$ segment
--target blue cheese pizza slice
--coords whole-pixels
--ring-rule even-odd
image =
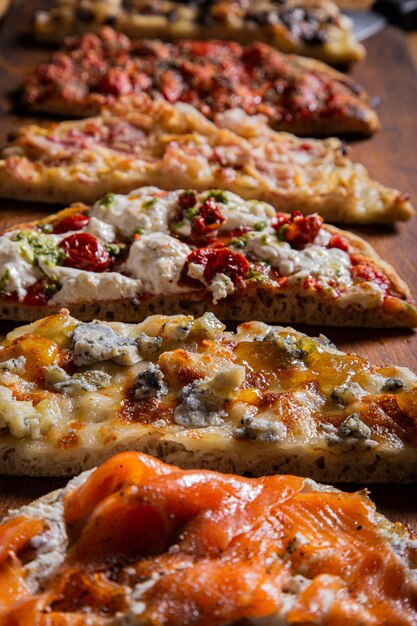
[[[361,356],[341,352],[324,337],[313,338],[288,327],[272,326],[256,320],[239,325],[235,332],[226,332],[224,325],[210,312],[196,319],[190,315],[167,316],[155,315],[138,324],[98,321],[82,322],[63,311],[12,331],[0,345],[0,471],[7,474],[42,475],[73,474],[96,465],[120,450],[143,451],[185,468],[210,468],[232,473],[261,475],[288,472],[325,481],[414,482],[417,478],[417,378],[409,369],[392,366],[377,367]]]

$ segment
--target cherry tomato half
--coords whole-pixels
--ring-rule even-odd
[[[89,222],[89,218],[87,215],[80,213],[75,213],[64,218],[54,226],[53,233],[56,234],[61,234],[67,232],[80,230],[86,226]]]
[[[94,236],[84,232],[71,235],[60,242],[60,246],[64,251],[66,256],[63,265],[69,267],[95,272],[102,272],[106,270],[110,263],[110,256],[104,244]]]

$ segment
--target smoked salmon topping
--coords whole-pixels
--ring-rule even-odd
[[[30,558],[20,559],[22,550],[33,535],[43,533],[44,522],[23,517],[8,520],[0,528],[0,626],[118,626],[129,615],[129,623],[163,626],[238,624],[250,619],[268,620],[271,624],[339,626],[410,626],[417,623],[417,593],[408,564],[415,562],[416,550],[407,530],[379,518],[372,503],[363,492],[344,493],[296,476],[274,476],[252,479],[206,471],[181,470],[140,453],[129,452],[115,456],[93,472],[82,484],[66,491],[64,498],[64,519],[68,532],[67,554],[33,596],[25,586],[25,566]]]

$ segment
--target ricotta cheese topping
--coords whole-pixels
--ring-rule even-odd
[[[169,219],[176,210],[179,192],[164,193],[155,187],[143,187],[133,191],[129,195],[113,194],[108,194],[94,205],[88,214],[114,227],[123,237],[130,237],[138,230],[145,232],[158,232],[169,233]]]
[[[106,222],[96,217],[92,216],[88,224],[86,231],[91,234],[107,243],[113,242],[116,238],[116,229],[113,225]]]
[[[230,247],[234,247],[247,257],[253,257],[270,263],[273,268],[277,269],[280,275],[290,277],[289,284],[295,285],[302,282],[311,277],[323,288],[332,293],[336,285],[343,288],[350,287],[352,283],[351,270],[352,266],[349,254],[337,248],[326,248],[314,243],[300,250],[292,248],[288,242],[279,240],[275,232],[271,227],[259,232],[251,232],[241,238],[237,245],[232,243]]]
[[[59,291],[49,300],[49,304],[73,304],[104,300],[116,300],[126,298],[135,298],[142,288],[142,284],[140,280],[130,278],[117,272],[106,272],[98,273],[66,267],[58,266],[49,267],[41,263],[42,268],[47,276],[58,281],[61,287]]]
[[[130,249],[128,258],[122,269],[129,274],[140,280],[143,285],[144,290],[157,294],[166,293],[178,293],[185,289],[178,284],[181,271],[187,257],[191,252],[191,248],[186,244],[166,234],[157,232],[143,235],[134,241]]]
[[[24,254],[24,248],[22,242],[14,241],[6,235],[1,236],[0,255],[0,284],[3,291],[10,292],[16,292],[19,298],[24,298],[27,288],[34,284],[42,275],[40,269],[34,266],[31,258]]]

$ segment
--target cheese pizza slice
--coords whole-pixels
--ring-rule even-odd
[[[356,40],[352,30],[352,21],[340,12],[339,8],[329,0],[225,0],[205,0],[201,2],[187,2],[170,0],[58,0],[57,5],[49,11],[38,11],[35,16],[35,35],[38,40],[59,43],[68,35],[95,31],[108,24],[134,38],[153,38],[174,39],[183,38],[208,39],[218,38],[245,43],[260,41],[268,43],[282,51],[314,57],[333,64],[346,64],[364,57],[365,50]]]
[[[350,78],[318,61],[282,54],[266,44],[256,43],[243,47],[236,43],[217,40],[206,42],[191,40],[180,40],[176,43],[166,43],[156,40],[132,41],[126,36],[106,26],[96,34],[89,33],[80,37],[67,38],[63,49],[53,55],[49,63],[42,63],[29,77],[25,84],[24,102],[30,109],[57,113],[71,117],[93,115],[122,96],[135,93],[144,93],[154,97],[162,97],[172,103],[183,102],[190,103],[212,120],[217,113],[240,106],[247,114],[265,114],[274,129],[309,136],[327,136],[347,133],[372,134],[380,125],[363,89]]]
[[[204,470],[184,471],[143,454],[120,453],[93,471],[82,474],[59,490],[8,514],[0,526],[0,619],[3,624],[21,625],[112,626],[140,625],[147,626],[240,626],[360,625],[415,626],[417,619],[416,565],[417,561],[417,537],[411,530],[380,515],[365,492],[347,493],[294,475],[246,478]]]
[[[191,106],[183,103],[172,105],[165,101],[152,101],[147,97],[127,97],[97,117],[42,126],[33,125],[20,129],[14,142],[3,151],[3,158],[0,162],[0,196],[25,200],[63,203],[77,201],[92,203],[108,192],[125,193],[143,185],[155,185],[164,189],[195,188],[200,191],[212,188],[229,190],[247,199],[257,199],[269,202],[280,210],[300,210],[305,213],[317,211],[327,220],[357,223],[386,223],[407,219],[414,213],[406,195],[373,181],[364,167],[346,158],[343,144],[337,139],[319,140],[301,139],[289,134],[274,132],[262,116],[248,116],[240,109],[232,109],[217,116],[216,125]]]
[[[15,226],[0,236],[0,315],[9,319],[32,320],[67,306],[84,321],[99,317],[138,322],[151,313],[191,313],[198,316],[210,309],[222,319],[240,321],[256,318],[269,322],[324,324],[348,326],[402,327],[417,326],[417,311],[408,288],[392,267],[383,261],[363,239],[324,223],[318,214],[303,216],[300,212],[282,213],[260,200],[246,201],[231,192],[212,190],[199,193],[191,190],[167,192],[154,187],[142,187],[129,195],[107,194],[92,207],[77,205],[37,222]]]
[[[10,332],[0,346],[0,471],[9,474],[38,475],[67,475],[87,469],[122,450],[144,451],[185,468],[206,468],[235,473],[261,475],[288,472],[326,481],[414,482],[417,478],[417,377],[406,368],[390,366],[376,367],[364,358],[339,351],[323,336],[313,338],[292,329],[253,321],[238,326],[236,332],[226,332],[223,324],[210,312],[196,319],[189,315],[169,316],[153,315],[139,324],[97,321],[82,323],[65,310]]]

